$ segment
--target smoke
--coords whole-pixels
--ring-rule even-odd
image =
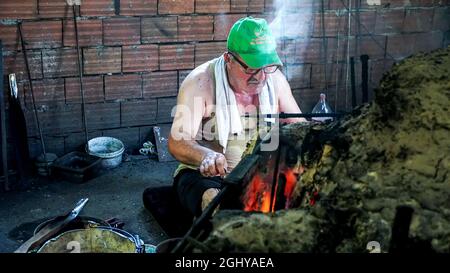
[[[301,37],[304,38],[308,37],[313,24],[313,17],[312,8],[314,4],[314,0],[274,0],[275,12],[275,17],[270,24],[270,27],[278,42],[288,39],[292,39]]]

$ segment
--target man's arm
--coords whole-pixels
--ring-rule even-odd
[[[177,101],[177,107],[168,142],[168,148],[170,153],[180,162],[191,165],[198,166],[201,173],[205,176],[225,175],[225,171],[227,167],[226,160],[224,156],[208,148],[202,146],[195,140],[203,118],[206,108],[205,96],[204,92],[208,92],[208,82],[199,75],[195,76],[190,75],[183,83],[180,89]]]
[[[292,94],[290,86],[286,78],[282,72],[278,70],[274,75],[273,81],[274,83],[274,87],[278,94],[279,112],[290,113],[302,113],[295,99]],[[281,119],[282,122],[290,123],[301,122],[306,122],[306,119],[302,118],[290,118],[286,119]]]

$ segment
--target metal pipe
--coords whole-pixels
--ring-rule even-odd
[[[42,151],[44,156],[44,160],[47,164],[47,159],[45,145],[43,137],[42,131],[39,120],[36,106],[35,99],[31,77],[29,66],[29,64],[26,52],[25,43],[23,38],[22,29],[22,24],[20,21],[18,24],[19,33],[21,42],[21,46],[25,61],[26,68],[30,89],[32,100],[33,105],[34,115],[39,133]],[[47,167],[46,166],[48,172],[48,165]]]
[[[268,114],[248,115],[250,114],[244,115],[244,117],[255,118],[277,118],[281,119],[292,118],[298,118],[302,117],[304,118],[323,117],[340,117],[349,113],[344,112],[336,113],[335,113],[282,113],[284,112],[277,114]]]
[[[76,40],[77,56],[79,79],[80,93],[81,97],[82,109],[83,123],[85,134],[85,139],[87,150],[89,151],[88,133],[87,126],[86,116],[85,105],[84,95],[82,69],[82,61],[79,44],[78,30],[76,16],[76,4],[72,6],[75,35]]]

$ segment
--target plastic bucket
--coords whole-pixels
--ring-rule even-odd
[[[101,165],[104,168],[108,169],[116,167],[122,162],[122,155],[125,149],[123,142],[118,139],[111,137],[98,137],[92,139],[88,141],[88,145],[86,147],[86,151],[88,154],[102,158]]]

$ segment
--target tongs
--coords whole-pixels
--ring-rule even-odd
[[[20,246],[14,253],[27,253],[31,249],[35,248],[51,238],[65,227],[69,223],[76,218],[85,205],[89,199],[87,198],[83,198],[79,200],[74,209],[70,211],[66,214],[62,216],[57,217],[46,225],[37,233],[32,237]]]

